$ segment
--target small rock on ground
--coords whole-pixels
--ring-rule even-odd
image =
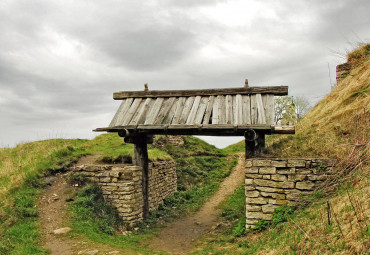
[[[53,233],[57,235],[61,234],[65,234],[71,231],[71,228],[67,227],[63,228],[62,228],[54,230]]]

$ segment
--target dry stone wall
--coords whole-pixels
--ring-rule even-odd
[[[142,168],[134,165],[114,164],[105,165],[97,164],[87,164],[74,167],[71,169],[76,173],[97,182],[102,191],[104,198],[111,202],[112,205],[116,207],[120,215],[126,223],[132,226],[143,220],[143,203],[142,180]],[[150,210],[155,210],[163,200],[165,198],[173,193],[177,190],[177,184],[176,167],[174,161],[160,161],[158,162],[153,162],[149,164],[149,206]]]
[[[334,160],[328,159],[264,159],[250,159],[246,160],[245,178],[245,191],[246,229],[253,228],[255,223],[261,220],[271,221],[275,208],[285,204],[294,205],[298,204],[302,198],[311,194],[315,189],[321,183],[334,173],[333,168]]]

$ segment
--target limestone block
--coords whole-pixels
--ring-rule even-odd
[[[269,220],[267,221],[272,220],[273,214],[264,213],[260,212],[246,212],[246,218],[249,219],[258,219]]]
[[[253,185],[254,184],[254,180],[252,179],[245,179],[245,185]]]
[[[268,205],[264,205],[260,208],[262,208],[262,212],[265,213],[273,213],[277,207],[279,207],[278,205],[266,204]]]
[[[310,181],[306,181],[302,182],[297,182],[296,184],[296,188],[302,190],[313,190],[315,186],[315,183],[314,183]]]
[[[308,169],[298,169],[296,170],[297,174],[302,175],[307,175],[312,174],[312,170]]]
[[[262,192],[261,191],[261,195],[264,197],[269,197],[277,199],[284,199],[286,198],[285,194],[276,193]]]
[[[279,168],[283,167],[287,167],[287,161],[285,160],[277,161],[279,160],[271,160],[271,166],[275,167],[279,167]]]
[[[258,174],[259,172],[259,168],[257,167],[249,167],[245,169],[245,173],[252,174]]]
[[[252,167],[252,160],[245,160],[245,167],[247,168]]]
[[[282,205],[287,204],[287,200],[283,199],[269,199],[268,202],[268,204],[277,205]]]
[[[260,167],[259,169],[259,173],[262,174],[276,174],[276,168],[274,167]]]
[[[257,174],[250,174],[246,173],[245,176],[246,178],[257,179],[262,179],[263,177],[263,175]]]
[[[284,189],[275,188],[267,187],[256,187],[256,189],[264,192],[268,192],[279,193],[283,193],[284,191]]]
[[[288,175],[288,181],[295,181],[293,182],[298,181],[302,181],[306,179],[307,179],[307,175],[295,174],[297,175]]]
[[[268,180],[272,179],[271,178],[271,175],[263,175],[262,178]]]
[[[257,186],[272,187],[277,187],[277,185],[278,183],[274,181],[269,180],[255,179],[254,182]]]
[[[254,198],[259,196],[259,192],[257,191],[246,191],[245,194],[245,196],[250,198]]]
[[[118,171],[111,171],[109,174],[109,176],[118,178],[120,176],[120,172]]]
[[[280,188],[287,189],[291,189],[295,187],[295,183],[293,182],[277,182],[277,186],[275,187]]]
[[[252,163],[253,166],[262,167],[267,166],[271,166],[271,160],[261,159],[254,159]]]
[[[109,177],[103,177],[99,179],[99,182],[107,182],[107,183],[111,181],[111,178]]]
[[[294,167],[291,167],[287,168],[277,169],[277,173],[280,174],[289,174],[287,175],[295,174],[296,172],[296,168]]]
[[[245,207],[246,211],[253,212],[258,212],[262,210],[262,207],[260,206],[255,206],[247,204]]]
[[[254,226],[254,224],[258,222],[260,220],[256,219],[246,219],[246,223],[249,225]]]
[[[285,175],[275,174],[276,175],[271,175],[271,180],[282,182],[284,182],[288,181],[288,179]]]
[[[252,191],[257,189],[253,186],[249,185],[247,186],[245,186],[245,191]]]
[[[246,197],[246,204],[266,204],[268,203],[268,199],[261,197],[256,198],[252,198]]]
[[[288,161],[287,166],[290,167],[306,167],[306,160],[304,159],[288,159]]]
[[[307,168],[311,168],[312,162],[311,160],[306,160],[306,164],[305,167]]]

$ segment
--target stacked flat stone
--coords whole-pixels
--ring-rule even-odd
[[[71,170],[96,182],[102,191],[104,198],[117,208],[120,216],[128,225],[133,226],[143,220],[143,204],[142,181],[142,168],[134,165],[112,164],[87,164],[74,167]],[[163,199],[175,192],[177,188],[176,166],[174,161],[162,161],[149,163],[149,206],[150,210],[156,210]]]
[[[159,204],[163,203],[163,199],[176,192],[177,188],[177,183],[176,166],[174,161],[157,161],[149,164],[149,209],[150,211],[158,209]]]
[[[246,213],[246,229],[253,228],[256,222],[262,220],[271,221],[272,219],[274,210],[278,207],[285,204],[294,205],[298,204],[304,196],[312,194],[316,187],[330,176],[333,172],[334,160],[328,159],[267,159],[250,159],[246,160],[245,171],[245,191],[246,201],[245,205]]]

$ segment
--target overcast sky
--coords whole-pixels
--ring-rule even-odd
[[[249,79],[250,86],[267,86],[288,85],[290,95],[305,95],[313,105],[330,91],[331,83],[335,83],[335,65],[345,62],[345,54],[359,43],[370,42],[370,0],[313,0],[309,1],[289,0],[269,0],[263,1],[239,0],[155,0],[145,1],[123,0],[87,1],[79,0],[0,0],[0,147],[11,147],[19,143],[51,138],[91,138],[98,134],[91,132],[95,127],[107,127],[120,102],[112,100],[112,92],[127,90],[143,90],[143,83],[149,83],[149,89],[198,89],[233,87],[243,86],[245,78]],[[242,138],[207,139],[221,148]]]

